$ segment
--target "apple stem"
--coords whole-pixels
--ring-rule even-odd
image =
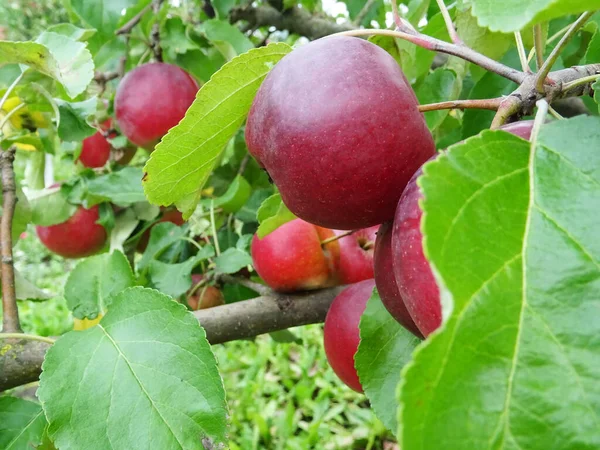
[[[423,105],[418,106],[419,111],[423,112],[450,109],[475,109],[498,110],[503,98],[484,99],[456,100]]]
[[[321,246],[325,246],[325,245],[338,240],[342,238],[350,235],[354,233],[359,230],[350,230],[345,232],[338,235],[335,235],[326,239],[322,241],[321,242]]]
[[[16,146],[12,146],[7,150],[2,152],[0,159],[3,199],[3,210],[0,224],[1,262],[2,297],[3,319],[3,325],[2,332],[7,333],[18,333],[22,332],[20,324],[19,315],[16,298],[15,280],[12,247],[12,223],[17,200],[16,195],[16,186],[13,165],[16,150]]]
[[[535,81],[535,85],[538,92],[543,93],[544,91],[544,85],[547,77],[554,64],[568,43],[575,34],[596,11],[589,11],[580,15],[578,19],[574,22],[554,48],[549,56],[537,72]]]
[[[459,36],[453,22],[449,12],[443,0],[437,0],[437,3],[445,23],[450,37],[453,43],[457,45],[463,46],[465,44]]]

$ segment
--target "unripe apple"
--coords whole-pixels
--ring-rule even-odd
[[[375,242],[379,225],[358,230],[350,235],[341,238],[337,241],[339,246],[339,266],[338,270],[339,282],[342,284],[350,284],[375,277],[373,263]],[[333,230],[338,235],[346,232],[339,230]]]
[[[343,382],[357,392],[363,392],[354,363],[354,357],[357,351],[360,340],[359,327],[360,318],[372,293],[375,283],[372,278],[349,286],[342,291],[333,301],[327,314],[324,327],[324,347],[328,361],[334,371]]]
[[[115,98],[115,111],[117,121],[122,132],[130,141],[139,146],[151,150],[169,130],[179,123],[194,100],[198,89],[198,84],[186,71],[174,65],[163,63],[149,63],[138,67],[125,75],[118,87]]]
[[[163,211],[162,216],[143,233],[138,242],[136,249],[139,253],[143,253],[147,246],[150,238],[151,230],[157,223],[170,222],[178,226],[184,225],[185,221],[182,216],[181,212],[176,209],[168,209],[161,207],[161,211]]]
[[[374,262],[375,282],[382,302],[388,311],[400,324],[418,337],[423,338],[422,334],[414,322],[404,302],[395,279],[393,265],[392,236],[393,226],[392,222],[386,222],[379,228],[375,245]]]
[[[225,304],[225,300],[223,294],[217,287],[209,285],[204,285],[199,287],[194,291],[192,292],[195,286],[199,284],[204,278],[202,274],[191,274],[192,282],[192,286],[188,294],[187,301],[192,310],[206,309]]]
[[[272,289],[283,292],[316,289],[335,284],[335,279],[339,257],[339,247],[335,241],[321,246],[322,241],[335,235],[333,231],[316,226],[299,219],[294,219],[278,228],[260,240],[256,234],[253,238],[251,245],[253,265],[258,274]]]
[[[381,48],[363,39],[342,36],[319,39],[297,49],[284,57],[267,76],[256,95],[249,114],[245,133],[249,151],[266,170],[279,189],[284,202],[293,213],[304,220],[324,227],[345,230],[369,227],[392,219],[401,192],[412,175],[435,151],[433,139],[420,112],[415,95],[394,58]]]
[[[94,254],[101,250],[104,246],[107,238],[107,234],[105,228],[96,222],[99,220],[99,206],[97,205],[87,209],[81,206],[76,210],[75,214],[66,221],[62,223],[50,226],[37,226],[36,231],[41,242],[51,251],[66,258],[79,258],[89,256]]]

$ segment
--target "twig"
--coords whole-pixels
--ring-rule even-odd
[[[522,69],[524,72],[529,73],[531,72],[527,58],[525,49],[520,31],[516,31],[514,34]]]
[[[381,29],[362,29],[360,30],[352,30],[334,34],[330,36],[357,36],[380,35],[393,37],[405,40],[425,49],[453,55],[475,64],[491,72],[493,72],[518,84],[522,83],[527,74],[507,66],[475,51],[465,46],[461,46],[443,41],[420,33],[413,34],[405,32]]]
[[[554,48],[549,56],[543,64],[536,75],[535,84],[536,88],[540,93],[544,92],[544,84],[547,77],[554,64],[570,40],[575,34],[596,11],[589,11],[582,14],[571,26]]]
[[[397,0],[392,0],[392,12],[394,23],[396,24],[397,28],[401,30],[403,28],[403,24],[399,14],[399,12],[397,4]]]
[[[536,24],[533,29],[534,41],[534,49],[536,56],[536,60],[537,68],[538,72],[543,65],[544,59],[544,52],[543,35],[542,31],[541,24]]]
[[[587,84],[596,82],[600,77],[600,73],[596,74],[585,77],[566,83],[562,85],[562,92],[566,92],[573,88]]]
[[[241,285],[250,289],[254,291],[263,296],[268,296],[273,295],[274,292],[269,287],[242,277],[235,277],[231,275],[224,274],[218,277],[220,281],[227,283]]]
[[[244,172],[249,162],[250,158],[250,154],[248,153],[247,153],[242,160],[240,164],[240,166],[238,170],[237,175],[243,175]]]
[[[141,10],[131,19],[124,25],[115,32],[116,35],[121,35],[130,33],[133,28],[139,23],[146,12],[148,12],[153,5],[150,3]]]
[[[333,236],[323,240],[320,244],[323,246],[332,242],[334,242],[344,237],[351,235],[357,231],[359,230],[350,230]]]
[[[155,58],[157,62],[163,62],[162,51],[160,40],[160,22],[158,18],[159,13],[163,0],[152,0],[152,6],[153,12],[156,17],[156,21],[153,25],[150,39],[151,43],[151,47]]]
[[[357,15],[354,21],[354,22],[357,26],[361,26],[360,25],[364,19],[375,2],[375,0],[367,0],[364,5],[363,7]]]
[[[514,96],[509,96],[502,100],[495,116],[493,120],[490,129],[497,129],[501,126],[507,122],[510,117],[520,112],[522,106],[522,102],[518,98]]]
[[[2,182],[3,202],[3,210],[0,224],[1,262],[2,297],[3,313],[3,327],[2,331],[5,333],[17,333],[21,332],[19,316],[16,297],[12,245],[12,223],[17,200],[15,178],[13,164],[16,150],[16,146],[12,146],[7,150],[2,152],[0,161]]]
[[[423,112],[450,109],[476,109],[497,110],[504,98],[493,98],[491,99],[479,99],[459,100],[442,102],[417,106],[419,111]]]
[[[20,333],[0,333],[0,340],[5,339],[19,339],[37,341],[47,343],[53,345],[55,341],[54,339],[47,337],[35,335]]]
[[[449,12],[443,0],[437,0],[437,3],[446,25],[447,30],[452,42],[457,45],[462,45],[464,44],[462,40],[459,36],[453,22]]]

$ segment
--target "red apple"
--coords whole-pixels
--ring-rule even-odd
[[[108,140],[104,137],[103,132],[109,130],[111,126],[111,120],[109,119],[102,123],[100,127],[102,131],[97,132],[93,135],[83,140],[81,153],[78,159],[84,167],[95,168],[103,167],[109,159],[111,150],[111,145]]]
[[[99,208],[97,204],[90,209],[86,209],[81,206],[76,210],[75,214],[66,221],[62,223],[50,226],[37,226],[36,229],[40,241],[51,251],[66,258],[79,258],[92,255],[101,250],[104,246],[107,238],[107,234],[105,228],[96,222],[99,220]]]
[[[178,226],[184,225],[185,221],[182,216],[181,212],[176,209],[168,209],[161,207],[161,211],[164,211],[161,217],[143,233],[138,242],[136,249],[139,253],[143,253],[147,247],[150,237],[152,227],[158,223],[165,222],[169,222],[173,223]]]
[[[191,291],[205,278],[200,274],[191,274],[192,282],[192,287],[188,293],[187,301],[192,310],[206,309],[225,304],[225,300],[223,294],[217,287],[209,285],[205,285],[198,287],[195,291]]]
[[[151,150],[165,134],[173,127],[179,123],[194,100],[198,89],[198,84],[187,72],[176,66],[164,63],[150,63],[138,67],[125,75],[118,87],[115,98],[115,109],[117,121],[122,132],[130,141],[139,146]]]
[[[530,138],[534,123],[533,119],[521,121],[515,122],[501,126],[499,129],[510,133],[520,137],[528,141]]]
[[[388,311],[400,324],[418,337],[423,338],[422,334],[414,322],[401,296],[395,279],[393,265],[392,238],[393,224],[390,222],[386,222],[379,228],[375,245],[374,262],[375,282],[382,302]]]
[[[337,241],[339,246],[339,267],[338,271],[340,284],[350,284],[375,277],[373,263],[375,242],[379,225],[358,230],[350,235],[341,238]],[[346,232],[339,230],[333,230],[338,235]]]
[[[278,228],[260,240],[256,234],[253,238],[251,245],[253,265],[258,274],[272,289],[283,292],[289,292],[301,290],[316,289],[334,284],[339,256],[338,244],[333,242],[321,246],[321,241],[334,236],[333,231],[315,226],[300,219],[294,219]]]
[[[334,371],[343,382],[357,392],[363,392],[354,364],[354,357],[357,351],[360,340],[359,331],[359,324],[361,316],[372,293],[375,283],[374,279],[368,279],[352,285],[343,290],[334,300],[327,314],[324,327],[324,345],[327,358]]]
[[[296,49],[281,60],[268,75],[256,95],[249,114],[245,133],[249,151],[267,171],[279,189],[285,203],[292,212],[302,219],[323,227],[348,230],[369,227],[392,219],[401,192],[412,175],[435,151],[433,139],[420,112],[415,95],[394,58],[381,48],[365,40],[352,37],[331,37],[317,40]]]

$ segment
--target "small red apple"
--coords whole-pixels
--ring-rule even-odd
[[[223,294],[217,287],[209,285],[204,285],[199,287],[194,291],[191,290],[202,281],[204,277],[200,274],[191,274],[192,282],[192,287],[188,293],[187,301],[192,310],[206,309],[225,304],[225,300]]]
[[[400,324],[418,337],[422,338],[423,336],[414,322],[402,298],[395,279],[393,267],[392,237],[393,225],[391,222],[386,222],[379,228],[375,245],[374,262],[375,282],[382,302],[388,311]]]
[[[181,212],[176,209],[167,209],[161,206],[161,211],[164,211],[161,217],[143,233],[138,242],[136,249],[139,253],[143,253],[147,246],[150,238],[151,230],[157,223],[165,222],[169,222],[173,223],[178,226],[184,225],[185,221],[182,216]]]
[[[252,241],[251,248],[253,264],[255,269],[259,275],[272,289],[283,292],[289,292],[301,290],[316,289],[335,284],[336,267],[339,256],[339,248],[335,241],[321,246],[322,241],[333,236],[333,231],[310,224],[300,219],[294,219],[278,228],[260,240],[255,234]]]
[[[99,208],[97,204],[91,208],[87,209],[81,206],[76,210],[75,214],[66,221],[62,223],[50,226],[37,226],[36,231],[41,242],[51,251],[66,258],[79,258],[92,255],[101,250],[104,246],[107,238],[107,234],[105,228],[96,222],[99,220]]]
[[[379,225],[358,230],[351,234],[341,238],[337,241],[339,246],[339,267],[338,271],[340,284],[351,284],[374,277],[374,272],[373,263],[375,242]],[[346,232],[339,230],[334,230],[337,236]]]
[[[78,159],[84,167],[95,168],[103,167],[109,159],[111,150],[111,145],[102,132],[109,130],[111,126],[111,120],[108,119],[100,125],[102,131],[98,131],[93,135],[83,140],[81,153]]]
[[[160,63],[148,63],[140,66],[126,74],[117,88],[115,99],[115,111],[117,121],[122,132],[130,141],[139,146],[151,150],[165,134],[173,127],[179,123],[194,100],[198,89],[198,84],[186,71],[172,64]]]
[[[343,382],[357,392],[363,392],[354,363],[354,357],[357,351],[360,340],[359,329],[359,322],[376,282],[371,278],[349,286],[336,297],[331,305],[326,317],[324,328],[324,347],[328,361],[334,371]]]
[[[520,137],[526,140],[530,139],[534,123],[533,119],[515,122],[501,126],[499,129],[510,133]]]

